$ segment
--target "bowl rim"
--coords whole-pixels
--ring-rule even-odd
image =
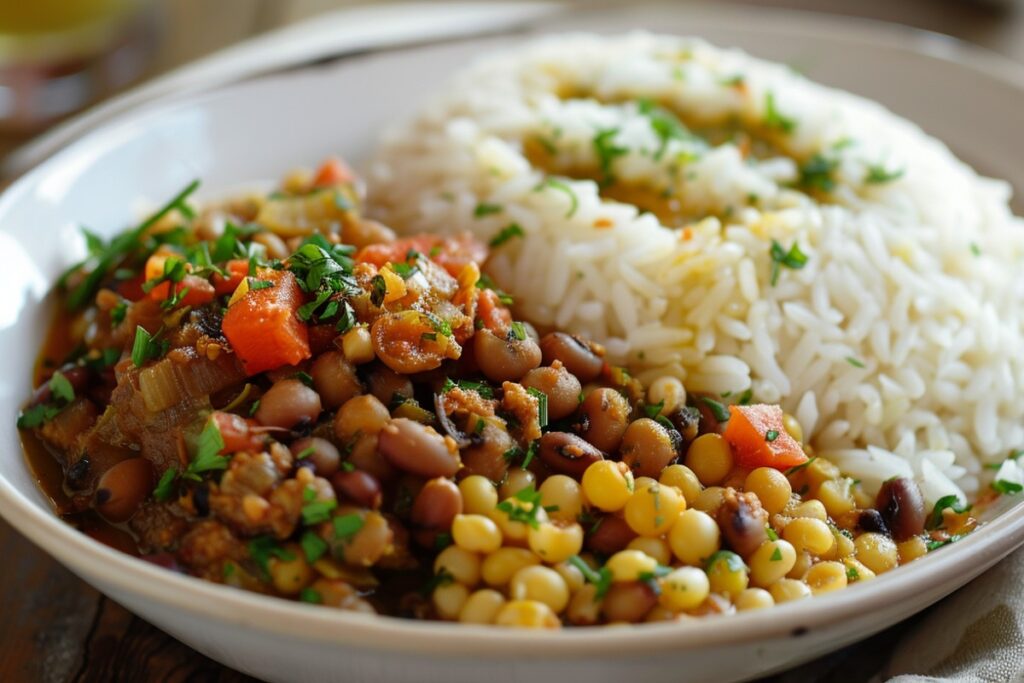
[[[528,646],[531,657],[566,658],[582,654],[614,656],[628,646],[631,656],[660,650],[731,646],[790,636],[882,609],[927,586],[955,581],[957,577],[980,572],[1024,542],[1024,501],[1019,502],[958,543],[867,583],[811,600],[779,605],[767,610],[736,614],[725,618],[641,625],[637,628],[566,629],[540,632],[413,620],[327,609],[240,590],[172,572],[116,550],[86,536],[34,502],[0,474],[0,514],[19,532],[71,569],[170,609],[182,609],[218,622],[230,622],[299,639],[323,642],[344,641],[346,645],[382,651],[400,651],[436,656],[451,654],[493,655]],[[832,16],[803,11],[748,8],[759,17],[759,29],[783,34],[825,31],[836,39],[926,56],[975,71],[979,78],[993,79],[1024,91],[1024,70],[1007,59],[940,34],[869,20],[840,23]],[[34,167],[0,195],[0,217],[22,198],[52,166],[77,153],[84,143],[114,128],[170,112],[187,103],[226,95],[227,89],[147,104],[112,117]],[[274,73],[257,79],[283,77]]]

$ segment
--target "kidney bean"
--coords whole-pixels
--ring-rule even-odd
[[[604,359],[592,350],[591,345],[581,339],[562,332],[554,332],[546,335],[541,339],[540,346],[544,363],[550,365],[556,360],[561,362],[569,372],[576,376],[580,382],[590,382],[597,378],[603,369]]]
[[[381,430],[378,436],[378,450],[393,466],[404,471],[424,477],[452,476],[458,471],[460,464],[458,451],[432,428],[406,418],[395,418]]]
[[[588,466],[595,462],[604,459],[604,454],[590,443],[574,434],[563,432],[549,432],[542,435],[538,452],[539,457],[553,472],[571,476],[579,480]]]
[[[311,463],[316,473],[321,476],[326,478],[338,471],[341,461],[340,454],[337,448],[328,440],[317,437],[306,437],[297,440],[290,445],[290,452],[297,458],[305,453],[303,460]]]
[[[449,479],[442,477],[437,477],[426,482],[416,497],[411,510],[410,519],[417,526],[427,529],[438,529],[447,530],[451,525],[456,515],[461,514],[463,505],[461,493],[458,487]]]
[[[107,520],[114,523],[124,522],[131,518],[142,503],[150,494],[154,487],[154,471],[151,463],[143,457],[135,457],[119,462],[109,469],[100,478],[94,498],[96,510]]]
[[[923,532],[926,519],[925,503],[918,485],[910,478],[900,477],[883,482],[876,498],[876,507],[896,541],[902,541]]]
[[[360,506],[375,509],[380,508],[382,501],[382,490],[379,482],[372,474],[359,470],[351,471],[337,471],[331,476],[330,480],[338,496],[347,499]]]
[[[321,402],[318,393],[296,379],[285,379],[277,382],[261,397],[259,406],[254,416],[262,425],[280,427],[288,430],[301,423],[314,423],[321,411]]]
[[[602,603],[602,612],[608,622],[620,622],[635,623],[643,620],[649,611],[654,608],[658,601],[654,588],[645,582],[635,581],[613,583],[606,594]]]
[[[600,555],[609,556],[625,548],[637,535],[623,518],[613,515],[606,515],[601,519],[599,524],[593,525],[588,529],[585,544],[589,550]]]
[[[528,336],[523,340],[501,337],[485,328],[476,332],[473,339],[475,359],[484,375],[492,382],[515,381],[540,364],[541,358],[541,350],[535,341]]]
[[[524,387],[532,388],[541,392],[547,396],[547,407],[549,420],[559,420],[575,412],[580,404],[580,396],[582,388],[579,380],[564,367],[559,364],[557,367],[541,367],[530,370],[522,378],[520,382]]]

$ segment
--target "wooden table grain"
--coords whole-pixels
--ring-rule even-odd
[[[77,578],[0,520],[0,682],[65,683],[153,681],[219,683],[240,683],[254,680],[208,659],[124,609]],[[893,21],[953,35],[1024,62],[1024,2],[1010,3],[961,0],[746,0],[746,4],[814,10]],[[162,0],[167,34],[151,73],[157,74],[242,39],[349,3],[325,0]],[[887,646],[913,625],[913,619],[880,634],[855,650],[846,650],[785,675],[766,680],[775,683],[815,680],[830,683],[867,680],[877,673]],[[18,138],[0,137],[0,155],[24,141]]]

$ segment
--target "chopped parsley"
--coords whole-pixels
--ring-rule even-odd
[[[970,242],[970,249],[973,255],[977,257],[981,256],[981,249],[979,245],[975,242]]]
[[[614,145],[614,138],[619,132],[618,128],[600,129],[593,138],[593,146],[598,159],[601,176],[598,185],[605,187],[615,182],[612,167],[615,159],[628,153],[628,148]]]
[[[954,543],[964,538],[968,534],[954,534],[945,539],[939,540],[930,540],[926,542],[926,549],[930,552],[946,545]]]
[[[154,335],[150,335],[142,326],[137,326],[131,353],[131,357],[133,362],[136,367],[142,367],[148,360],[157,359],[163,356],[167,351],[169,347],[169,341],[159,339],[161,330]]]
[[[378,274],[373,277],[371,281],[371,285],[370,302],[376,307],[382,306],[386,297],[387,291],[387,285],[383,276]]]
[[[846,357],[846,361],[852,366],[863,369],[866,365],[861,361],[854,357]]]
[[[771,245],[769,252],[772,262],[771,286],[776,286],[781,271],[781,267],[797,270],[802,269],[806,264],[809,258],[800,249],[798,244],[795,241],[788,251],[777,241],[773,239]]]
[[[660,415],[664,407],[664,400],[663,400],[656,404],[647,404],[642,406],[642,411],[646,416],[648,418],[653,419],[657,419]]]
[[[111,268],[118,266],[128,255],[140,247],[147,231],[170,212],[176,209],[187,218],[194,218],[194,213],[187,203],[187,199],[199,186],[199,180],[194,180],[163,206],[137,226],[126,232],[119,234],[106,243],[96,234],[84,230],[89,256],[84,260],[74,265],[63,274],[57,283],[60,288],[65,289],[71,276],[80,272],[87,271],[86,276],[68,293],[66,304],[70,310],[79,310],[86,306],[94,297]]]
[[[894,181],[898,179],[904,175],[904,169],[899,169],[890,171],[880,164],[874,164],[869,166],[864,179],[865,184],[882,184]]]
[[[991,484],[991,486],[997,493],[1005,495],[1010,495],[1018,493],[1024,490],[1024,485],[1008,480],[1002,479],[998,479]]]
[[[719,402],[707,397],[701,397],[699,400],[707,407],[718,422],[724,422],[730,420],[730,414],[726,406]]]
[[[290,379],[295,379],[299,381],[308,387],[313,388],[314,386],[314,382],[312,376],[308,373],[304,371],[299,371],[290,376]]]
[[[783,559],[781,551],[779,547],[776,547],[773,552],[769,559],[773,562],[781,561]]]
[[[262,571],[265,575],[269,575],[269,560],[273,557],[285,561],[292,561],[297,558],[294,554],[279,545],[273,537],[269,536],[260,536],[253,539],[248,543],[247,547],[250,557]]]
[[[544,429],[548,424],[548,398],[546,394],[535,388],[529,387],[526,391],[538,400],[538,418],[539,426]]]
[[[582,558],[577,555],[573,555],[567,561],[581,572],[587,582],[596,586],[595,600],[599,600],[603,598],[610,588],[612,583],[612,573],[607,567],[603,567],[598,570],[591,568]]]
[[[299,592],[299,599],[301,602],[313,604],[319,604],[323,602],[322,595],[317,591],[311,587],[306,586]]]
[[[499,231],[489,242],[490,248],[496,248],[504,244],[515,237],[521,237],[525,234],[523,230],[517,223],[512,223]]]
[[[125,318],[128,309],[128,305],[126,301],[121,301],[114,306],[109,312],[111,321],[114,325],[119,325]]]
[[[432,576],[430,580],[426,582],[420,590],[421,595],[429,596],[439,587],[450,584],[455,582],[455,577],[446,569],[442,567],[439,571]]]
[[[773,429],[769,429],[765,434],[765,438],[767,442],[774,442],[780,435],[778,431]]]
[[[533,528],[539,528],[540,524],[538,514],[543,508],[540,503],[542,494],[531,484],[513,495],[511,499],[507,499],[497,504],[496,509],[506,514],[510,521],[523,523]]]
[[[519,341],[525,341],[527,337],[527,333],[525,327],[522,322],[516,321],[511,323],[509,335],[512,338]]]
[[[503,212],[503,208],[500,204],[478,203],[474,210],[474,217],[479,218]]]
[[[849,581],[854,581],[859,579],[860,577],[858,570],[853,566],[846,566],[846,576]]]
[[[835,186],[833,174],[839,164],[838,159],[831,159],[816,153],[812,158],[800,167],[800,178],[799,183],[800,187],[826,192],[832,191]]]
[[[766,525],[766,533],[769,539],[773,541],[779,540],[778,533],[771,527]]]
[[[706,565],[706,571],[711,572],[718,563],[724,563],[729,572],[740,572],[746,570],[747,568],[741,557],[737,554],[731,551],[717,551],[708,558]],[[775,551],[778,552],[778,547]]]
[[[300,545],[308,563],[313,564],[325,554],[330,545],[312,530],[305,531],[300,540]]]
[[[657,105],[649,99],[642,99],[638,101],[638,112],[647,118],[652,129],[659,139],[659,146],[653,157],[655,161],[660,160],[664,154],[668,144],[672,140],[681,140],[691,137],[690,132],[674,113]]]
[[[453,381],[447,378],[442,388],[442,392],[445,393],[456,387],[464,390],[477,392],[484,399],[492,399],[494,396],[494,391],[490,386],[485,383],[468,380],[463,380]]]
[[[942,497],[937,501],[929,518],[927,527],[930,529],[940,528],[943,524],[943,512],[947,508],[958,514],[966,512],[972,509],[970,505],[961,504],[958,496],[953,494]]]
[[[182,474],[183,478],[199,482],[204,472],[226,470],[230,457],[219,454],[225,447],[225,443],[216,421],[211,417],[207,421],[197,440],[195,457]]]
[[[316,492],[310,488],[304,490],[304,504],[301,510],[302,521],[305,525],[310,526],[322,523],[330,520],[330,514],[337,506],[337,501],[333,499],[323,500],[316,500]]]
[[[362,517],[357,513],[352,513],[335,517],[332,520],[333,533],[335,538],[341,540],[350,540],[357,533],[361,530],[365,523]]]
[[[508,307],[514,303],[513,298],[499,288],[489,276],[482,273],[476,285],[478,289],[489,290],[493,291],[497,295],[500,302]]]
[[[785,476],[789,476],[799,471],[804,469],[817,459],[817,456],[813,456],[803,463],[798,465],[793,466],[784,471]]]
[[[576,212],[579,205],[578,198],[573,189],[565,182],[556,178],[548,177],[534,188],[535,191],[540,191],[549,188],[562,192],[567,195],[570,201],[569,211],[565,214],[565,218],[571,218]]]
[[[784,116],[777,108],[774,93],[769,90],[765,95],[765,110],[763,122],[764,126],[768,128],[780,130],[784,133],[791,133],[795,130],[797,123],[794,119]]]
[[[304,322],[315,318],[322,323],[331,319],[345,308],[338,304],[337,299],[342,296],[354,296],[363,292],[352,275],[354,246],[330,244],[322,235],[315,234],[305,239],[299,249],[288,258],[288,269],[295,275],[300,287],[312,300],[299,308],[297,315]],[[379,275],[374,278],[375,285]]]
[[[740,395],[738,401],[738,405],[745,406],[750,404],[753,398],[753,390],[749,388]]]
[[[397,274],[405,280],[407,280],[414,275],[419,272],[419,268],[413,265],[406,263],[392,263],[390,267]]]
[[[177,468],[171,467],[166,470],[161,477],[153,493],[154,498],[159,502],[165,502],[170,499],[173,493],[173,486],[177,478],[178,474]]]
[[[528,468],[533,459],[536,455],[539,449],[539,440],[534,440],[529,444],[521,466],[524,469]]]

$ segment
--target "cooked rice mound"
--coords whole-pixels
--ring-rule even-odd
[[[471,232],[496,243],[487,270],[516,299],[517,314],[539,325],[571,330],[604,341],[611,357],[647,380],[667,373],[682,378],[689,390],[780,403],[801,421],[815,446],[868,485],[912,470],[932,501],[942,492],[977,490],[985,462],[999,462],[1024,441],[1024,224],[1008,209],[1009,185],[979,176],[935,139],[875,103],[809,81],[788,68],[692,39],[634,34],[619,37],[557,36],[481,62],[463,72],[413,119],[388,135],[370,169],[371,211],[401,231]]]

